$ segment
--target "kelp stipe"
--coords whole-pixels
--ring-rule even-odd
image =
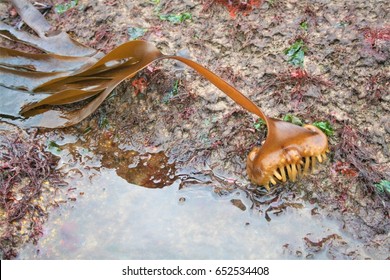
[[[68,37],[66,33],[62,33],[65,39],[57,38],[56,45],[63,40],[67,48],[61,49],[61,54],[53,54],[33,55],[21,52],[2,51],[0,57],[0,69],[5,75],[0,76],[0,92],[6,95],[22,96],[17,104],[21,108],[19,115],[10,117],[18,118],[25,117],[25,125],[50,128],[71,126],[83,120],[95,111],[116,86],[124,80],[132,77],[151,63],[163,59],[174,59],[184,63],[195,70],[244,108],[264,120],[268,128],[268,133],[265,143],[260,147],[255,147],[249,154],[247,160],[247,173],[250,180],[255,184],[264,186],[268,191],[270,185],[289,180],[294,181],[299,177],[314,169],[317,161],[321,162],[326,159],[326,154],[328,150],[328,143],[326,135],[316,127],[309,125],[302,127],[282,121],[267,117],[254,103],[235,88],[207,69],[194,61],[178,56],[168,56],[163,54],[152,44],[145,41],[130,41],[119,46],[105,56],[91,49],[84,47]],[[40,48],[47,52],[51,52],[51,41],[44,36],[49,29],[44,18],[35,9],[32,5],[23,6],[24,0],[12,0],[14,4],[24,8],[18,10],[23,20],[35,30],[43,40]],[[33,44],[31,38],[17,32],[3,23],[0,27],[0,34],[9,39],[16,39],[27,44]],[[64,110],[60,105],[75,103],[84,100],[89,101],[82,108],[71,111]],[[29,65],[12,63],[14,55],[29,62]],[[34,27],[31,15],[38,20],[38,25]],[[46,71],[53,65],[58,66],[51,71]],[[0,105],[0,116],[4,114]]]

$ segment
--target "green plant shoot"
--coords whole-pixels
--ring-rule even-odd
[[[302,39],[299,39],[292,45],[287,49],[283,52],[288,56],[288,62],[293,65],[296,66],[303,67],[305,53],[307,50],[307,49]]]
[[[330,123],[327,121],[321,121],[317,122],[314,122],[313,125],[320,129],[328,136],[330,136],[334,135],[334,130]]]
[[[180,14],[172,15],[174,14],[159,15],[159,17],[161,20],[165,20],[175,24],[181,23],[187,20],[192,20],[192,16],[191,13],[178,13]]]
[[[254,127],[256,130],[260,130],[262,127],[266,125],[265,121],[260,118],[259,117],[255,123],[254,122]]]
[[[61,152],[61,148],[56,142],[51,140],[51,142],[50,140],[47,146],[47,149],[54,154]]]
[[[148,30],[149,29],[143,28],[133,27],[129,27],[127,31],[130,40],[135,40],[145,35],[145,34]]]
[[[78,5],[78,0],[71,0],[73,1],[62,3],[64,4],[56,4],[54,7],[55,12],[58,14],[62,14],[66,12],[68,10],[72,8],[73,8]]]
[[[390,181],[386,180],[381,180],[380,182],[375,184],[375,186],[380,193],[386,192],[390,193]]]
[[[301,23],[300,26],[304,31],[307,31],[308,29],[308,23],[305,21]]]
[[[284,121],[292,123],[296,125],[302,126],[303,124],[302,120],[295,116],[290,114],[286,114],[283,118]]]

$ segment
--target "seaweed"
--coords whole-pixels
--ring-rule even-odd
[[[214,3],[225,6],[229,12],[230,15],[232,19],[235,19],[238,13],[242,13],[243,15],[247,15],[251,12],[252,12],[255,7],[260,7],[263,2],[262,0],[212,0],[205,4],[204,9],[205,10],[209,7]]]
[[[318,87],[333,87],[333,84],[329,81],[325,79],[320,75],[314,75],[303,69],[299,67],[297,68],[290,68],[285,71],[278,73],[273,77],[268,78],[267,84],[263,87],[263,91],[269,88],[273,87],[276,89],[275,94],[279,95],[283,92],[285,92],[287,88],[290,88],[289,92],[291,97],[295,98],[300,102],[303,98],[304,94],[308,91],[309,87],[313,86]]]
[[[75,7],[78,5],[78,0],[72,0],[69,2],[65,2],[60,4],[56,4],[54,7],[55,12],[58,14],[62,14]]]
[[[55,169],[57,165],[58,158],[49,152],[45,151],[45,147],[37,141],[35,132],[28,138],[24,137],[16,133],[6,134],[0,134],[0,211],[2,214],[0,217],[1,230],[0,241],[0,251],[5,259],[9,259],[16,256],[16,252],[14,249],[22,239],[36,243],[39,238],[42,234],[42,225],[47,217],[46,207],[40,198],[44,190],[50,192],[57,186],[64,184],[59,178],[58,173]],[[55,204],[55,200],[49,202]]]
[[[313,125],[317,127],[323,131],[327,136],[333,136],[334,134],[334,130],[329,121],[317,121],[319,122],[314,122]]]
[[[375,160],[371,155],[370,151],[366,147],[362,145],[362,138],[357,130],[353,128],[349,123],[345,123],[341,131],[340,136],[341,139],[339,143],[336,147],[335,155],[336,165],[336,170],[340,171],[343,174],[348,176],[355,177],[365,184],[365,193],[374,193],[377,189],[376,184],[384,179],[382,174],[375,166]]]
[[[304,59],[306,51],[307,53],[307,48],[305,45],[304,41],[302,39],[298,39],[300,40],[295,41],[291,46],[284,51],[284,52],[288,57],[288,62],[293,65],[296,66],[303,67]]]
[[[190,13],[186,12],[188,13],[170,14],[159,15],[159,19],[164,21],[168,21],[172,23],[177,24],[184,22],[184,21],[188,21],[192,20],[192,17],[191,13]]]

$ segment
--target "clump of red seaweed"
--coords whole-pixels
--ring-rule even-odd
[[[132,85],[134,89],[134,95],[136,96],[140,93],[142,93],[146,90],[147,86],[147,82],[145,78],[142,77],[138,79],[135,79],[132,81]]]
[[[363,29],[363,35],[365,39],[365,42],[367,46],[368,53],[370,53],[375,57],[380,60],[385,60],[389,57],[389,53],[390,31],[390,27],[386,25],[386,27],[377,28],[373,28],[369,27]]]
[[[113,42],[114,34],[110,28],[110,27],[106,25],[103,25],[99,27],[99,29],[95,32],[93,40],[87,44],[89,47],[97,49],[105,53],[109,53],[111,51],[115,48],[115,43]]]
[[[383,72],[384,73],[380,73],[373,75],[372,75],[367,79],[366,83],[367,101],[368,99],[371,103],[375,103],[379,101],[389,94],[390,82],[390,77],[387,73],[387,75]]]
[[[363,142],[357,131],[350,124],[345,124],[341,131],[340,141],[335,150],[335,159],[336,161],[334,169],[344,175],[361,180],[366,186],[365,193],[371,193],[375,192],[374,184],[378,182],[382,179],[382,172],[375,167],[375,159],[367,149],[361,143]]]
[[[263,91],[271,87],[275,87],[276,89],[275,94],[280,95],[287,89],[285,88],[290,88],[290,94],[291,98],[296,99],[301,102],[304,94],[308,91],[309,86],[316,86],[320,87],[323,86],[332,88],[333,84],[319,75],[313,75],[309,73],[305,70],[301,68],[291,68],[286,71],[279,73],[277,73],[275,78],[271,78],[267,85],[261,90]]]
[[[252,12],[255,7],[260,7],[263,2],[262,0],[212,0],[205,4],[205,8],[203,9],[205,10],[213,4],[216,3],[224,6],[228,9],[230,16],[234,19],[235,19],[238,13],[242,13],[243,15],[247,15],[251,12]]]
[[[0,234],[0,251],[3,259],[13,259],[17,254],[17,248],[19,244],[31,241],[35,244],[42,234],[42,225],[45,220],[47,215],[46,208],[42,200],[42,188],[49,190],[52,183],[59,183],[58,173],[55,169],[57,162],[57,158],[48,152],[45,151],[43,145],[38,142],[34,133],[30,138],[25,138],[15,133],[13,134],[0,134],[0,223],[1,227]]]
[[[390,41],[390,27],[387,27],[383,28],[365,28],[363,32],[364,32],[364,36],[366,40],[373,48],[378,47],[381,43],[381,41]]]

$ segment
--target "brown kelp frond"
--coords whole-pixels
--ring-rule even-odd
[[[254,147],[247,157],[247,172],[248,176],[253,183],[264,186],[269,190],[270,183],[274,185],[279,181],[286,182],[288,178],[294,183],[297,178],[307,174],[310,170],[314,171],[316,166],[317,161],[321,163],[327,158],[325,153],[329,152],[327,136],[315,126],[309,125],[302,127],[289,123],[270,118],[267,118],[268,134],[265,143],[260,147]]]
[[[84,80],[97,79],[101,78],[107,80],[111,80],[116,83],[120,82],[120,78],[135,74],[157,59],[163,56],[159,50],[153,44],[143,41],[130,41],[119,46],[92,65],[74,72],[66,77],[55,78],[41,85],[34,90],[37,91],[55,91],[67,85],[71,84],[73,88],[82,88]]]
[[[77,44],[69,45],[69,37],[64,33],[63,37],[58,37],[55,45],[62,41],[68,46],[55,54],[30,55],[25,53],[7,50],[0,55],[0,90],[4,89],[7,97],[12,95],[19,96],[17,103],[21,109],[17,114],[0,106],[1,110],[6,110],[6,114],[0,111],[0,117],[5,115],[15,118],[26,118],[20,125],[51,128],[71,126],[81,121],[93,113],[107,97],[115,87],[125,79],[130,78],[153,62],[163,59],[173,59],[182,62],[195,70],[245,109],[263,119],[268,127],[268,135],[263,147],[256,147],[250,152],[247,162],[247,172],[249,177],[254,184],[262,185],[269,189],[269,183],[274,184],[278,181],[284,182],[288,179],[294,181],[300,176],[308,172],[310,168],[314,169],[317,161],[322,162],[326,157],[328,146],[327,138],[324,133],[315,127],[309,125],[302,127],[267,117],[263,113],[253,102],[236,89],[209,70],[194,61],[178,56],[168,56],[163,54],[151,43],[144,41],[130,41],[119,46],[103,57],[98,58],[99,54],[94,56],[94,52],[85,47],[81,46],[85,53],[79,51],[81,47]],[[22,19],[33,28],[44,42],[40,48],[49,53],[51,43],[45,35],[49,29],[44,19],[41,15],[30,13],[35,17],[39,17],[39,25],[34,29],[31,19],[29,10],[35,9],[31,6],[24,10],[20,8]],[[8,26],[7,33],[12,31],[13,36],[31,45],[31,40]],[[82,107],[71,111],[64,109],[61,105],[74,103],[85,100]],[[20,0],[11,2],[21,5],[24,1]],[[56,65],[53,70],[49,71],[51,65]],[[21,61],[14,62],[19,56]],[[63,61],[65,67],[61,67]],[[42,97],[37,100],[37,96]]]
[[[58,72],[50,73],[31,71],[27,71],[11,69],[7,67],[0,67],[0,72],[2,76],[1,78],[0,85],[10,88],[18,89],[22,89],[31,92],[37,87],[42,84],[47,82],[55,78],[61,77],[65,77],[71,74],[71,72]]]
[[[248,98],[240,92],[235,88],[223,80],[215,74],[209,70],[197,63],[188,59],[182,57],[174,56],[167,56],[167,58],[171,58],[180,61],[184,63],[195,70],[205,78],[208,80],[227,95],[238,104],[250,112],[257,115],[259,117],[264,120],[267,118],[257,105],[256,105]]]
[[[25,106],[21,112],[25,116],[35,116],[27,120],[29,125],[53,128],[74,125],[87,117],[95,111],[116,86],[124,80],[132,77],[151,63],[164,56],[151,44],[143,41],[131,41],[120,46],[111,52],[95,64],[80,72],[70,76],[53,79],[43,84],[34,90],[41,92],[54,92],[50,96],[38,102]],[[44,111],[39,110],[41,106],[54,105],[76,102],[96,95],[96,98],[80,109],[72,111],[65,111],[58,108],[51,108]]]
[[[43,54],[32,54],[10,49],[0,47],[0,65],[14,69],[29,71],[45,72],[49,73],[56,72],[75,71],[80,69],[84,67],[87,67],[97,62],[97,59],[94,57],[84,57],[66,56],[53,54],[49,55]]]
[[[29,27],[35,31],[38,36],[35,36],[18,30],[6,24],[0,22],[0,35],[8,39],[18,41],[35,47],[47,53],[54,53],[58,55],[73,56],[98,56],[102,55],[95,50],[79,43],[74,40],[65,32],[53,32],[51,25],[46,20],[42,14],[29,2],[24,0],[9,0],[15,8],[22,19]]]
[[[131,77],[151,63],[160,59],[173,59],[181,61],[191,67],[211,82],[244,108],[264,119],[265,117],[261,110],[252,102],[240,92],[213,73],[204,67],[191,60],[176,56],[165,56],[150,43],[143,41],[131,41],[121,45],[115,49],[93,65],[78,73],[66,77],[64,76],[52,79],[35,88],[35,91],[50,92],[55,92],[41,101],[25,106],[21,112],[24,116],[32,116],[35,114],[28,111],[47,105],[57,105],[79,101],[97,94],[102,95],[84,108],[71,112],[61,112],[60,120],[68,119],[67,121],[55,126],[67,126],[75,124],[87,116],[94,111],[115,87],[125,79]],[[49,123],[45,122],[48,118],[43,118],[39,126],[51,127],[54,123],[52,118]],[[50,114],[50,110],[46,110],[46,114]],[[40,110],[35,112],[43,113]]]

